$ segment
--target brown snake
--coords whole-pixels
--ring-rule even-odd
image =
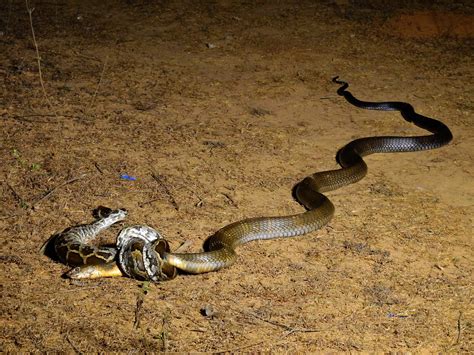
[[[95,222],[91,224],[70,228],[55,238],[54,246],[60,261],[76,267],[65,275],[74,278],[90,278],[125,275],[143,280],[160,281],[175,278],[178,269],[188,273],[201,273],[218,270],[233,264],[236,258],[235,247],[251,241],[303,235],[319,229],[330,221],[334,212],[334,206],[323,193],[354,183],[362,179],[367,174],[367,166],[362,157],[374,153],[404,152],[417,151],[438,148],[450,142],[453,137],[448,127],[439,121],[416,113],[410,104],[402,102],[367,102],[358,100],[347,90],[348,84],[336,78],[332,81],[341,85],[337,93],[355,106],[370,110],[399,111],[404,119],[432,133],[424,136],[401,137],[393,136],[370,137],[357,139],[349,143],[338,152],[337,159],[341,169],[313,173],[297,184],[294,189],[295,198],[306,208],[305,212],[288,216],[250,218],[227,225],[206,240],[204,247],[205,252],[183,254],[170,252],[168,244],[155,230],[147,226],[134,226],[123,229],[119,234],[116,248],[92,247],[89,243],[100,231],[125,218],[126,214],[124,210],[108,211]]]

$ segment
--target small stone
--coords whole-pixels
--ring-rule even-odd
[[[208,304],[201,308],[200,312],[203,316],[207,317],[212,318],[216,315],[216,312],[213,306],[209,304]]]

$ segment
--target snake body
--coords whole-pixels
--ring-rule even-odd
[[[56,236],[54,245],[56,253],[60,261],[70,266],[95,265],[112,262],[116,258],[117,249],[110,247],[97,247],[89,243],[100,233],[114,224],[125,219],[127,215],[126,211],[122,209],[111,211],[99,208],[96,213],[97,217],[96,221],[90,224],[81,225],[69,228]],[[104,217],[104,210],[107,215]]]
[[[83,278],[113,276],[124,274],[134,278],[158,281],[172,279],[176,274],[176,268],[188,273],[201,273],[218,270],[233,264],[236,259],[235,248],[250,241],[299,236],[319,229],[330,221],[334,213],[334,206],[323,193],[334,190],[361,180],[367,173],[367,166],[362,157],[376,153],[411,152],[438,148],[452,141],[452,135],[448,127],[438,120],[418,114],[410,104],[403,102],[370,102],[358,100],[347,90],[349,84],[334,77],[333,82],[341,85],[336,92],[354,106],[368,110],[399,111],[404,119],[431,133],[427,135],[406,137],[390,136],[367,137],[353,140],[338,151],[337,160],[342,168],[321,172],[317,172],[305,178],[294,187],[294,194],[297,201],[305,207],[306,211],[295,215],[272,217],[261,217],[246,219],[227,225],[206,240],[204,247],[205,251],[197,253],[171,253],[167,242],[152,228],[144,226],[135,226],[122,230],[118,239],[118,262],[110,260],[113,251],[107,251],[107,260],[101,247],[94,249],[86,243],[109,224],[120,219],[110,217],[120,212],[116,211],[90,225],[76,227],[65,233],[56,247],[60,260],[72,265],[71,259],[81,261],[80,266],[67,274],[71,278]],[[103,261],[93,257],[97,254],[104,255]],[[92,264],[92,259],[98,263]]]

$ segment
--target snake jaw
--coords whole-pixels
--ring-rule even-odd
[[[118,263],[123,273],[132,278],[142,280],[149,280],[155,282],[166,281],[174,278],[177,273],[176,268],[164,261],[164,255],[170,251],[168,242],[155,230],[149,226],[141,225],[137,225],[123,229],[117,238],[118,258]]]
[[[148,276],[150,280],[154,282],[165,281],[170,280],[176,277],[177,273],[177,269],[165,261],[164,258],[165,255],[170,252],[169,243],[164,239],[160,239],[152,243],[145,243],[142,253],[143,253],[143,263]]]
[[[107,218],[111,216],[115,217],[119,221],[124,220],[128,214],[128,212],[125,208],[121,208],[114,210],[110,208],[103,206],[98,206],[97,208],[93,210],[93,215],[97,220]]]
[[[107,277],[119,277],[124,275],[116,263],[108,263],[106,264],[94,265],[75,267],[63,275],[66,277],[72,279],[93,279]]]

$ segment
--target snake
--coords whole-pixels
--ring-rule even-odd
[[[354,106],[362,109],[384,111],[398,111],[405,121],[429,132],[429,134],[414,136],[372,136],[353,140],[341,148],[335,156],[340,168],[331,170],[316,172],[306,177],[296,184],[293,190],[295,198],[306,210],[293,215],[249,218],[232,223],[218,230],[204,242],[204,252],[188,253],[172,253],[166,240],[154,228],[144,225],[136,225],[122,229],[117,238],[117,244],[115,248],[93,246],[89,243],[103,230],[120,221],[124,220],[127,214],[123,209],[114,210],[106,209],[93,223],[71,228],[61,233],[54,243],[59,260],[74,267],[65,276],[75,279],[119,276],[123,275],[137,279],[158,282],[173,279],[177,274],[178,270],[185,273],[196,274],[220,270],[233,264],[237,259],[236,248],[252,241],[294,237],[304,235],[320,229],[328,223],[334,215],[335,207],[324,193],[358,182],[366,176],[368,169],[363,157],[376,153],[412,152],[439,148],[449,143],[453,137],[449,128],[440,121],[417,113],[411,104],[397,101],[373,102],[359,100],[348,90],[349,84],[335,76],[331,81],[339,86],[336,93]]]
[[[41,249],[45,253],[48,242],[52,244],[55,253],[59,261],[74,268],[64,275],[70,278],[93,278],[121,276],[125,274],[137,279],[148,280],[157,280],[171,279],[176,276],[176,269],[170,265],[163,265],[161,260],[157,259],[160,255],[155,251],[170,251],[168,242],[154,229],[146,225],[134,225],[122,229],[117,237],[116,247],[96,246],[91,243],[101,232],[122,221],[127,217],[128,211],[124,209],[113,210],[104,206],[100,206],[92,212],[96,220],[92,223],[74,226],[66,229],[62,232],[52,236]],[[122,268],[116,267],[118,262]],[[142,254],[148,257],[143,259]],[[161,265],[159,269],[155,265]],[[151,246],[153,250],[148,250]]]
[[[111,227],[112,225],[125,219],[128,213],[125,209],[112,210],[103,206],[99,206],[93,213],[96,220],[92,223],[80,225],[68,228],[62,232],[53,236],[42,248],[42,251],[46,251],[47,243],[52,243],[56,255],[59,261],[67,265],[77,267],[88,265],[88,266],[97,265],[102,272],[109,271],[112,277],[114,272],[118,272],[114,266],[114,262],[117,256],[117,248],[104,246],[99,247],[90,243],[99,235],[97,234]],[[94,278],[95,274],[94,268],[89,268],[90,278]]]

